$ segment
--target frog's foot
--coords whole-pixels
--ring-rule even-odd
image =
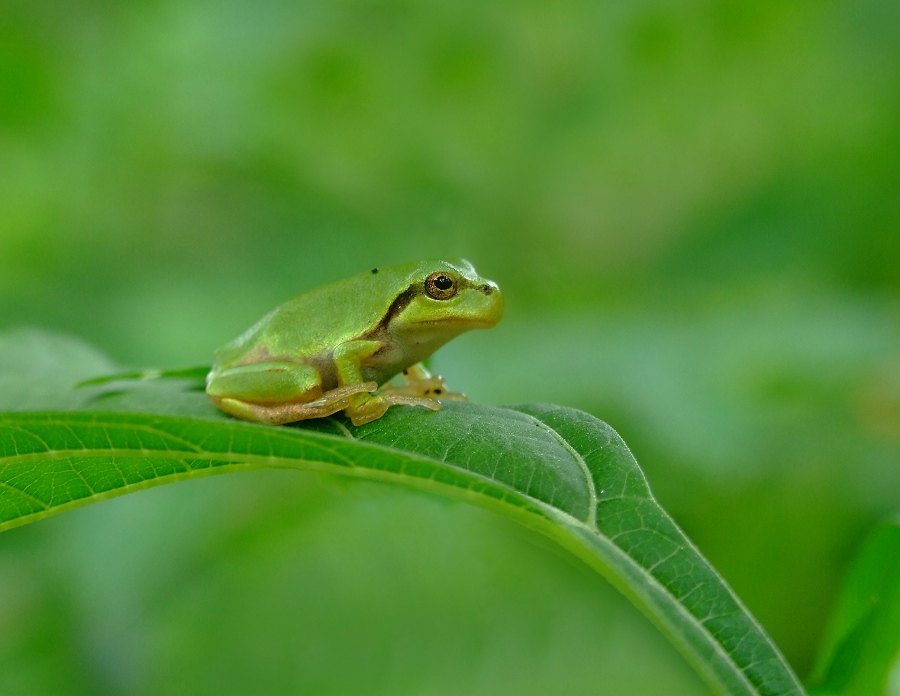
[[[351,385],[347,385],[330,390],[324,393],[321,398],[305,404],[308,407],[319,407],[331,409],[328,415],[349,406],[349,397],[355,394],[375,392],[377,388],[377,383],[373,381],[369,381]],[[344,404],[338,408],[332,408],[336,403]]]
[[[231,398],[210,397],[217,406],[224,411],[239,418],[265,424],[278,425],[314,418],[329,416],[350,406],[352,395],[371,392],[377,390],[377,382],[371,381],[341,387],[325,392],[320,398],[309,402],[290,402],[278,404],[261,404],[246,402]]]
[[[442,402],[449,401],[467,401],[466,394],[450,391],[447,387],[442,377],[437,375],[432,375],[418,365],[403,372],[402,377],[407,384],[400,386],[388,384],[383,385],[379,391],[379,395],[387,397],[396,396],[409,396],[434,400]]]
[[[380,418],[391,405],[402,405],[419,406],[436,411],[440,409],[441,404],[434,399],[398,394],[390,394],[384,395],[380,393],[369,397],[356,397],[361,400],[345,409],[345,414],[350,417],[354,426],[358,426]]]

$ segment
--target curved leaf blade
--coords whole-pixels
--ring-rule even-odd
[[[291,427],[269,427],[236,421],[213,408],[197,388],[197,374],[171,374],[171,378],[126,382],[105,380],[73,390],[70,386],[99,373],[121,375],[122,371],[106,357],[75,339],[29,330],[0,336],[0,406],[0,430],[0,531],[91,502],[180,479],[252,468],[276,467],[319,470],[427,489],[493,510],[551,537],[603,575],[662,629],[717,692],[725,694],[803,694],[801,686],[773,644],[719,576],[653,498],[645,478],[629,449],[611,427],[587,414],[558,406],[531,405],[505,409],[469,404],[448,404],[437,413],[404,407],[392,408],[381,420],[353,429],[341,418],[320,419]]]
[[[812,681],[810,690],[818,696],[838,695],[851,696],[887,693],[889,677],[900,661],[900,516],[878,526],[865,542],[846,577]]]
[[[671,638],[708,682],[731,694],[803,694],[802,687],[777,649],[746,608],[652,496],[647,481],[630,451],[615,431],[605,424],[583,413],[555,406],[533,405],[522,409],[539,417],[587,459],[597,493],[596,526],[585,525],[570,530],[595,559],[603,559],[606,567],[614,569],[615,577],[576,549],[572,550],[606,576]]]
[[[798,694],[803,692],[782,657],[724,583],[651,496],[646,480],[624,443],[610,427],[587,414],[560,407],[533,405],[510,409],[452,403],[436,414],[423,414],[413,409],[396,409],[369,426],[350,431],[339,419],[326,419],[310,427],[273,428],[229,420],[216,421],[130,413],[26,412],[0,414],[0,529],[6,529],[97,500],[174,480],[249,468],[288,467],[319,470],[410,485],[468,501],[496,511],[552,537],[614,583],[666,633],[720,694]]]

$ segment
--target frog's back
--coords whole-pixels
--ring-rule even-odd
[[[387,317],[394,301],[409,285],[412,277],[417,277],[418,263],[362,274],[302,294],[284,303],[268,314],[242,335],[216,352],[214,365],[222,367],[273,361],[306,362],[331,352],[336,345],[370,333]]]

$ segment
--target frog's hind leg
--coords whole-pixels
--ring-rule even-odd
[[[307,403],[297,402],[277,404],[261,404],[242,401],[226,397],[208,397],[216,406],[227,413],[242,419],[272,425],[280,425],[308,419],[328,416],[347,408],[350,403],[350,396],[363,392],[372,392],[378,387],[376,382],[368,382],[339,388],[324,393],[321,398]]]
[[[374,381],[348,385],[322,393],[320,376],[316,368],[302,363],[259,363],[211,373],[207,385],[207,395],[211,402],[222,410],[234,416],[245,420],[274,425],[327,416],[344,409],[350,404],[350,397],[358,393],[374,391],[378,386]]]

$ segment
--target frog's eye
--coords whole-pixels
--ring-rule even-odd
[[[427,294],[431,297],[438,300],[445,300],[454,296],[457,291],[456,279],[444,272],[436,272],[427,277],[425,281],[425,289]]]

